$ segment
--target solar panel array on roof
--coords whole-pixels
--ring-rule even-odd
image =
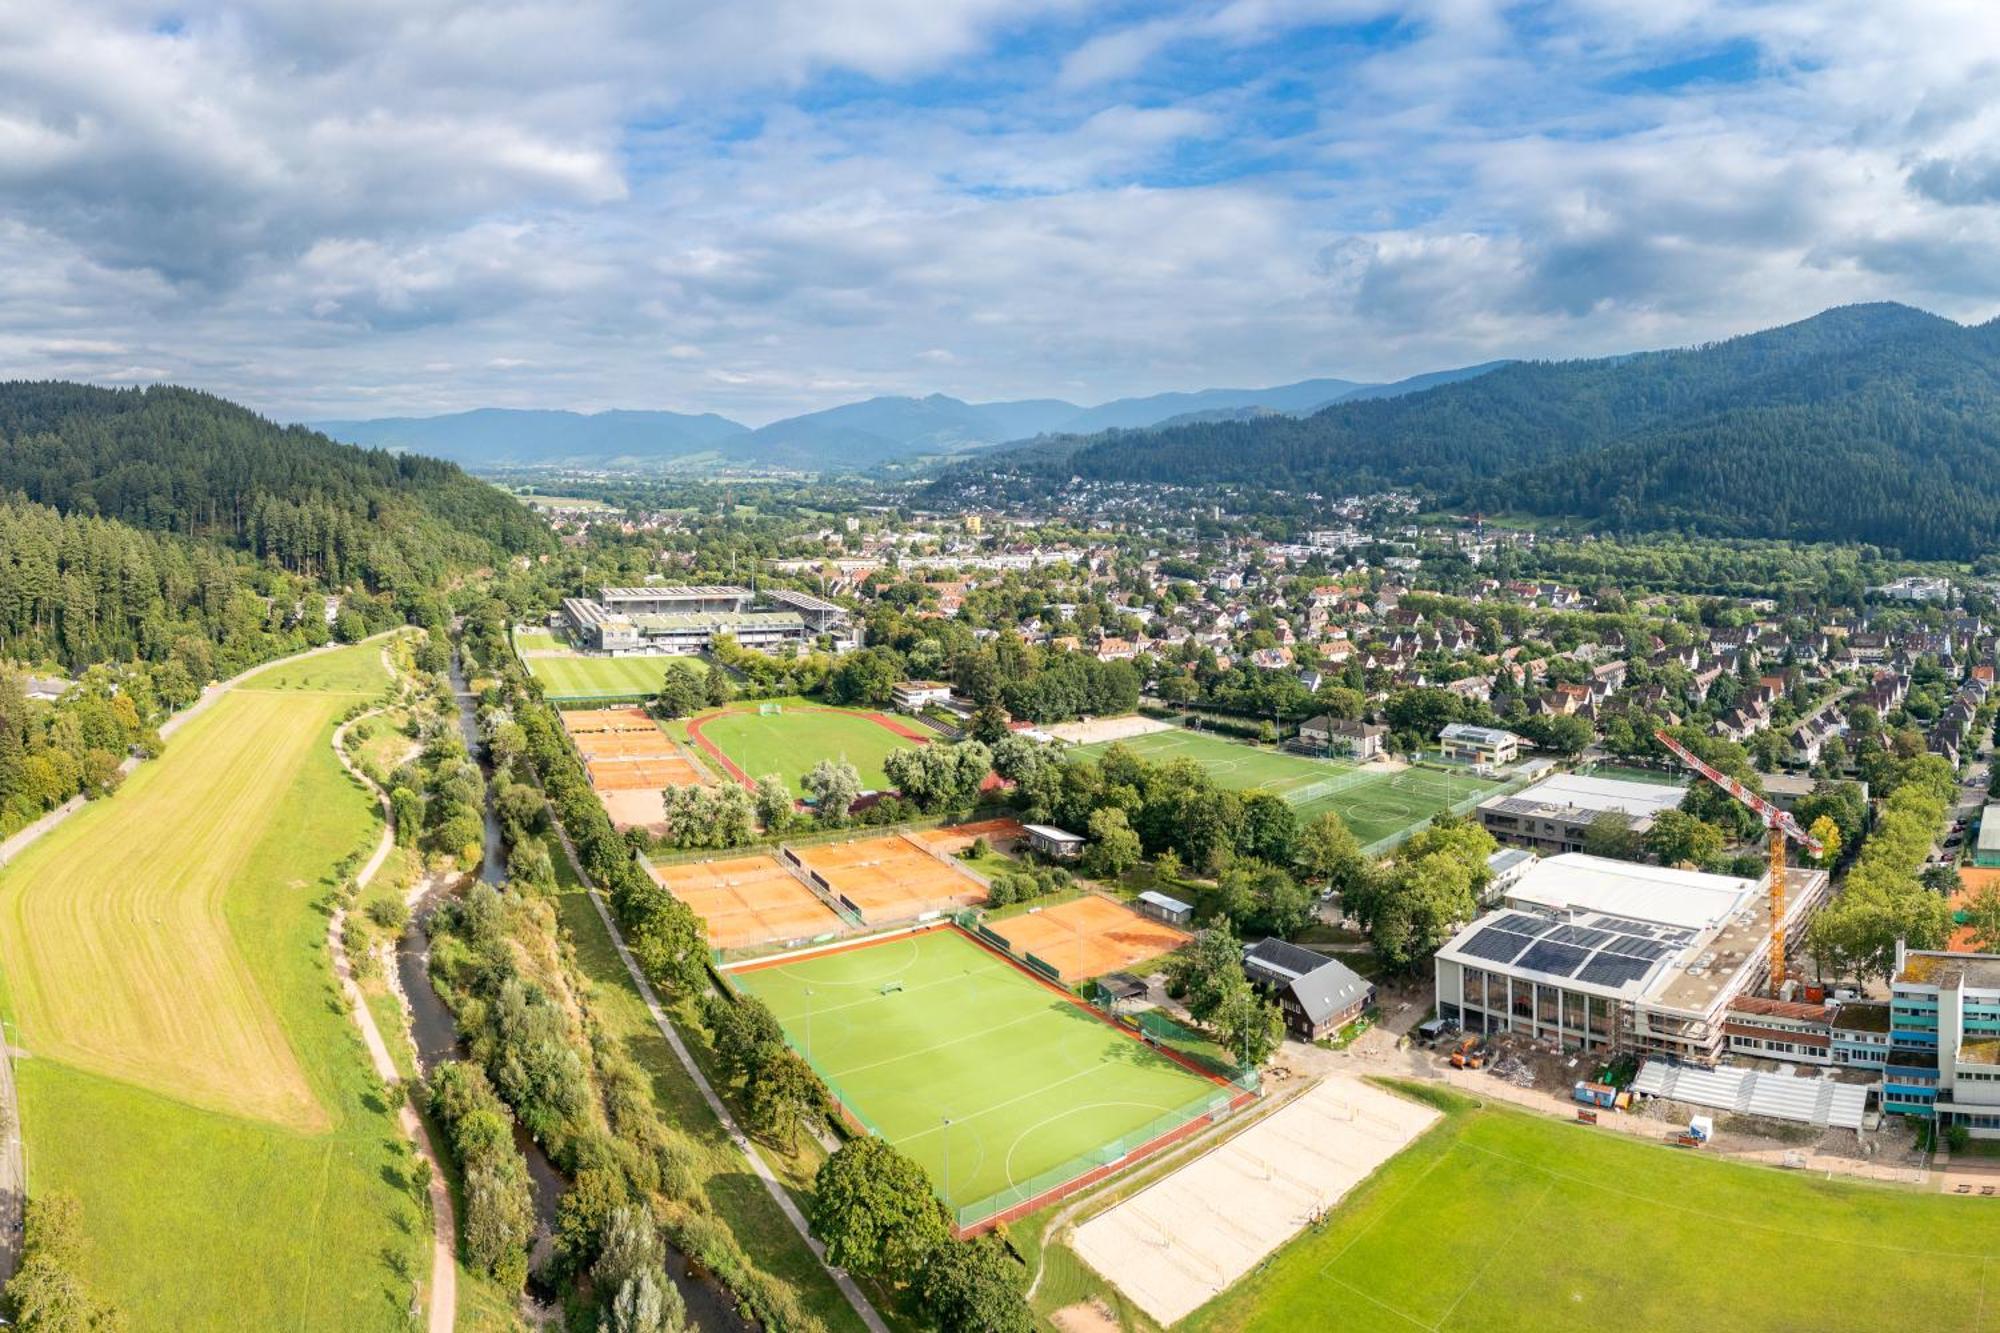
[[[1557,976],[1568,977],[1589,958],[1589,950],[1542,940],[1534,943],[1532,947],[1517,960],[1516,966]]]
[[[1549,918],[1514,912],[1500,917],[1492,923],[1493,928],[1531,936],[1539,935],[1555,922]]]
[[[1650,962],[1599,952],[1576,975],[1576,979],[1585,983],[1615,988],[1643,978],[1652,967]]]
[[[1605,948],[1605,952],[1651,961],[1665,957],[1674,951],[1674,946],[1663,942],[1629,936],[1617,936]]]
[[[1534,940],[1530,937],[1490,928],[1481,931],[1468,940],[1461,947],[1462,952],[1481,959],[1498,962],[1511,962]]]
[[[1544,937],[1550,942],[1576,945],[1589,950],[1617,938],[1609,931],[1574,925],[1565,925]]]

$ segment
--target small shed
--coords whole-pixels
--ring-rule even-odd
[[[1067,860],[1075,859],[1083,851],[1086,841],[1084,837],[1049,825],[1027,824],[1025,829],[1031,849],[1052,859]]]
[[[1115,1012],[1120,1006],[1147,999],[1148,987],[1143,980],[1128,973],[1116,972],[1103,975],[1095,981],[1100,1001],[1109,1009]]]
[[[1135,900],[1135,906],[1142,914],[1173,926],[1184,927],[1190,924],[1194,909],[1192,905],[1155,890],[1147,890],[1140,893]]]

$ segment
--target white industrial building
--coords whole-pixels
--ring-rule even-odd
[[[1648,1051],[1709,1063],[1724,1049],[1729,1003],[1765,985],[1770,934],[1768,879],[1747,879],[1567,853],[1537,861],[1504,891],[1501,906],[1458,932],[1435,957],[1437,1014],[1474,1032],[1512,1032],[1567,1046]],[[1824,871],[1794,870],[1787,877],[1786,921],[1790,939],[1801,938],[1805,921],[1825,897],[1828,881]]]

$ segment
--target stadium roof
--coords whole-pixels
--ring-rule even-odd
[[[1983,810],[1975,849],[1984,852],[1993,852],[2000,851],[2000,804],[1987,804]]]
[[[766,588],[766,595],[772,600],[802,611],[825,613],[845,613],[846,609],[839,604],[809,593],[794,590]]]
[[[1506,891],[1509,902],[1565,913],[1590,912],[1608,913],[1640,923],[1690,930],[1707,929],[1731,917],[1759,891],[1756,880],[1642,864],[1579,853],[1565,853],[1540,860]]]
[[[748,599],[752,594],[748,588],[735,585],[645,585],[641,586],[607,586],[600,588],[600,600],[607,602],[631,600],[667,600]]]
[[[1515,794],[1497,797],[1479,807],[1523,815],[1545,811],[1578,810],[1594,814],[1610,810],[1621,811],[1636,819],[1649,818],[1664,810],[1678,807],[1686,789],[1685,785],[1630,781],[1572,774],[1558,774]]]

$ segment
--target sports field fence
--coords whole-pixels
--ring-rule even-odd
[[[1360,786],[1380,781],[1381,775],[1358,769],[1343,773],[1280,792],[1280,796],[1287,804],[1298,806]]]
[[[1521,790],[1532,782],[1533,778],[1515,777],[1491,789],[1470,794],[1397,831],[1362,847],[1359,853],[1370,860],[1379,859],[1407,841],[1439,815],[1446,814],[1455,817],[1466,815],[1486,801]]]
[[[1134,1152],[1204,1118],[1218,1118],[1228,1112],[1241,1092],[1232,1087],[1219,1087],[1190,1102],[1129,1131],[1091,1151],[1072,1158],[1005,1189],[960,1206],[945,1200],[959,1230],[975,1226],[1097,1171],[1115,1168]]]

